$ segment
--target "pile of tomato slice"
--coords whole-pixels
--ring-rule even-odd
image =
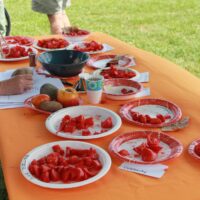
[[[17,46],[9,47],[9,50],[8,48],[4,48],[3,51],[3,52],[6,56],[4,57],[9,58],[17,58],[24,57],[28,56],[29,53],[33,51],[31,48],[26,49],[25,47],[16,45]]]
[[[134,71],[131,71],[127,69],[122,70],[120,69],[116,69],[118,68],[114,65],[110,66],[112,67],[102,70],[100,74],[103,76],[104,76],[105,79],[118,78],[125,78],[127,79],[135,77],[136,75]]]
[[[69,115],[65,115],[62,119],[59,127],[59,131],[61,131],[69,133],[75,133],[76,130],[82,130],[82,135],[85,136],[92,135],[91,131],[87,128],[93,127],[94,125],[94,118],[92,117],[85,118],[83,115],[80,115],[76,117],[72,117]],[[95,134],[99,134],[106,131],[106,130],[112,128],[113,126],[112,119],[113,118],[109,117],[102,121],[101,122],[101,126],[102,130],[98,132],[93,133]]]
[[[148,162],[156,160],[158,154],[162,148],[160,145],[160,140],[157,135],[153,134],[148,134],[147,137],[147,141],[142,143],[138,146],[134,147],[133,149],[137,154],[133,156],[138,157],[140,156],[142,160]],[[125,149],[121,149],[118,153],[122,156],[128,156],[131,154]]]
[[[72,30],[68,33],[64,33],[65,35],[72,36],[80,36],[87,35],[90,33],[88,31],[79,29],[75,29],[77,30]]]
[[[46,39],[38,40],[37,45],[40,47],[50,49],[55,49],[64,48],[68,46],[69,44],[70,43],[65,40],[60,38],[48,38],[50,39]]]
[[[161,124],[165,122],[166,120],[171,118],[171,116],[169,115],[165,115],[165,116],[161,114],[157,114],[156,117],[152,117],[146,114],[147,115],[144,115],[138,112],[132,111],[130,109],[130,114],[133,120],[144,124]]]
[[[133,92],[133,90],[129,89],[129,90],[125,88],[122,88],[121,91],[122,94],[129,94]]]
[[[89,42],[85,42],[83,43],[83,47],[79,45],[75,45],[74,48],[74,50],[85,52],[98,51],[102,50],[103,49],[103,45],[97,42],[93,41]]]
[[[96,175],[102,169],[102,165],[99,159],[99,156],[95,149],[92,148],[88,149],[74,149],[70,147],[66,147],[66,150],[62,149],[59,145],[54,145],[52,148],[53,152],[48,154],[47,156],[44,156],[37,160],[33,160],[30,164],[28,168],[31,174],[35,177],[42,181],[47,182],[55,182],[60,181],[66,183],[77,182],[85,180]]]
[[[32,45],[33,41],[31,38],[28,38],[20,36],[8,36],[6,39],[5,37],[7,44],[16,44],[28,46]]]

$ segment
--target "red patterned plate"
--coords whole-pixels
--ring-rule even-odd
[[[107,63],[111,61],[118,56],[120,55],[101,55],[99,56],[95,56],[89,59],[89,62],[88,60],[87,65],[94,68],[101,69],[106,67]],[[124,56],[122,55],[118,61],[118,66],[121,67],[126,67],[130,66],[130,65],[132,61],[130,57],[124,55]]]
[[[120,108],[120,116],[130,122],[140,126],[147,127],[162,127],[170,125],[180,120],[180,119],[182,115],[181,109],[175,104],[166,100],[158,99],[139,99],[141,100],[136,100],[131,102],[124,105]],[[146,123],[142,123],[138,121],[132,119],[130,112],[130,111],[135,112],[137,112],[143,115],[148,115],[153,118],[160,114],[164,116],[168,116],[170,117],[163,122],[158,124]]]
[[[105,94],[107,98],[114,100],[126,100],[134,98],[136,94],[142,90],[142,85],[139,83],[135,81],[126,79],[105,79],[104,82],[104,94]]]
[[[136,132],[132,132],[120,135],[113,139],[109,146],[109,151],[115,156],[119,159],[123,161],[135,163],[140,164],[146,164],[159,163],[177,157],[182,153],[183,149],[183,147],[181,143],[176,139],[175,138],[168,135],[160,132],[150,131],[134,131]],[[159,146],[163,147],[162,148],[158,154],[156,159],[155,160],[150,162],[144,161],[137,154],[133,149],[133,148],[138,146],[144,142],[146,142],[146,139],[148,134],[155,134],[160,140]],[[123,156],[118,152],[123,149],[124,149],[128,151],[130,155],[124,156]]]
[[[196,139],[198,140],[194,140],[189,146],[188,149],[188,153],[192,156],[197,159],[200,159],[200,156],[197,155],[194,150],[196,145],[199,145],[200,143],[200,139]]]
[[[15,44],[27,46],[31,46],[33,44],[34,40],[33,38],[22,36],[6,36],[5,39],[6,40],[8,44]]]
[[[31,101],[34,96],[27,98],[24,102],[25,107],[29,108],[36,111],[44,114],[48,114],[49,115],[53,113],[51,112],[45,111],[35,107],[31,102]],[[79,101],[79,105],[83,104],[83,101],[80,97]]]

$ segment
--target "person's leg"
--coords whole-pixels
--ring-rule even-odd
[[[54,34],[61,34],[62,32],[63,23],[62,22],[62,16],[63,18],[62,12],[59,12],[51,15],[47,15],[50,23],[51,33]]]
[[[68,16],[67,17],[66,13],[64,9],[62,13],[63,16],[62,20],[63,18],[63,27],[67,27],[71,26]]]
[[[65,10],[68,5],[66,5],[70,2],[67,3],[68,0],[50,0],[52,1],[46,0],[32,0],[32,8],[33,10],[38,12],[47,14],[50,24],[52,34],[61,34],[62,32],[62,28],[66,26],[70,26],[70,23],[68,18],[65,12]]]

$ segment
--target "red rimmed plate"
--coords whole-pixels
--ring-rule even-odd
[[[53,113],[51,112],[45,111],[35,107],[32,103],[31,101],[33,97],[34,97],[36,96],[32,96],[28,98],[24,101],[24,103],[25,107],[29,108],[40,113],[47,114],[49,115]],[[83,103],[83,101],[80,97],[79,101],[79,105],[82,105]]]
[[[188,149],[188,153],[193,157],[199,160],[200,160],[200,156],[197,155],[194,150],[196,145],[200,145],[200,139],[196,139],[198,140],[194,140],[189,146]]]
[[[136,94],[142,90],[142,85],[139,83],[135,81],[126,79],[106,79],[104,82],[104,94],[105,94],[107,98],[114,100],[126,100],[134,98]]]
[[[176,139],[175,138],[161,132],[151,131],[136,131],[134,132],[126,133],[116,137],[112,141],[109,146],[109,151],[115,156],[119,159],[123,161],[135,163],[140,164],[150,164],[163,162],[173,158],[177,157],[182,153],[183,149],[183,145]],[[160,140],[159,146],[163,147],[162,148],[158,154],[156,159],[153,161],[148,162],[141,159],[133,149],[133,148],[138,146],[144,142],[146,142],[146,139],[148,134],[155,134]],[[123,149],[124,149],[128,151],[130,155],[126,156],[123,156],[118,152]]]
[[[89,61],[87,63],[88,66],[99,69],[105,68],[107,64],[108,63],[114,59],[118,56],[119,56],[118,64],[117,65],[117,66],[122,67],[126,67],[130,66],[130,65],[132,61],[133,60],[129,57],[125,55],[120,56],[121,55],[102,55],[98,56],[95,56],[89,59]]]
[[[153,128],[158,127],[162,127],[170,125],[180,120],[180,119],[182,115],[181,109],[175,104],[169,101],[160,99],[139,99],[126,104],[121,107],[119,113],[120,111],[120,116],[125,119],[131,123],[141,126],[146,127],[151,127]],[[148,115],[153,118],[160,114],[164,116],[169,116],[171,117],[167,119],[162,123],[158,124],[146,123],[142,123],[138,121],[133,120],[131,116],[130,111],[137,112],[143,115]]]
[[[8,44],[14,44],[26,46],[31,46],[33,44],[34,40],[33,38],[22,36],[6,36],[5,39]]]
[[[122,71],[124,73],[130,73],[133,75],[129,76],[125,75],[121,78],[119,78],[119,76],[118,74],[118,78],[116,75],[113,75],[113,72],[111,67],[107,67],[107,68],[95,70],[93,73],[95,74],[93,75],[100,75],[104,76],[104,79],[126,79],[132,80],[136,81],[139,80],[140,76],[141,76],[139,71],[138,73],[138,71],[131,68],[118,67],[114,67],[114,70],[119,74],[120,71]],[[107,75],[109,76],[106,76]]]

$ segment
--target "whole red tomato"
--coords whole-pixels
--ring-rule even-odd
[[[58,90],[57,97],[58,102],[59,102],[65,107],[73,106],[78,105],[79,105],[79,96],[77,92],[72,88],[66,88]]]
[[[44,94],[40,94],[35,96],[31,99],[31,102],[37,109],[41,103],[45,101],[50,101],[50,97],[48,95]]]

